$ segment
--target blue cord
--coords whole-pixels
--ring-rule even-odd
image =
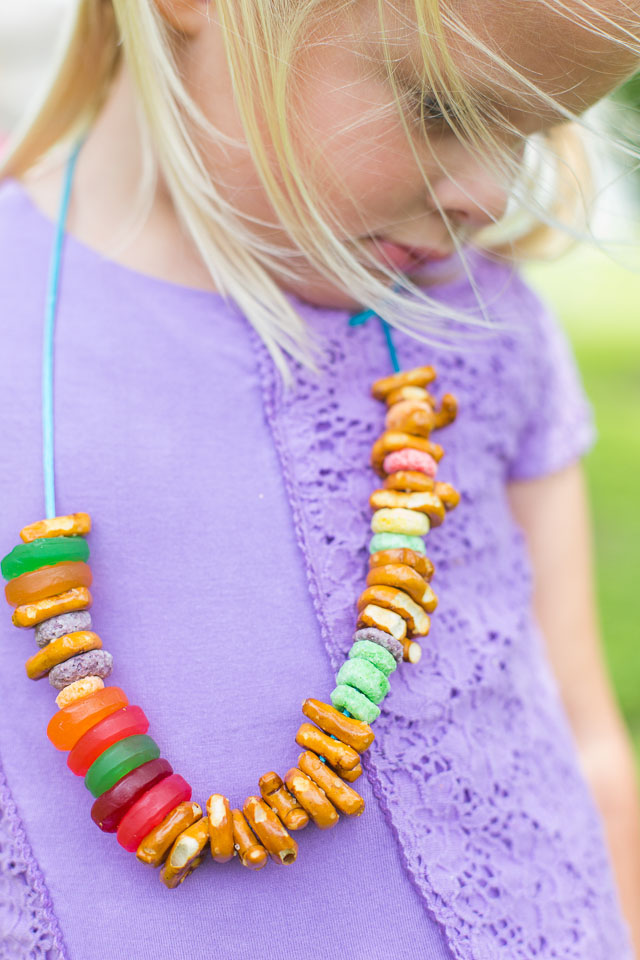
[[[372,317],[377,317],[382,326],[390,356],[391,362],[394,372],[400,372],[400,367],[395,346],[392,337],[391,326],[371,309],[368,309],[360,313],[352,316],[349,320],[349,325],[354,326],[364,324]]]
[[[42,369],[42,404],[44,485],[46,518],[56,517],[55,498],[54,454],[53,391],[53,342],[63,242],[73,175],[77,158],[84,139],[80,138],[75,145],[67,163],[57,223],[54,247],[50,265],[46,299]]]

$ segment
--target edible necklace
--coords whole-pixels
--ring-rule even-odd
[[[203,808],[191,799],[192,789],[161,755],[158,745],[147,733],[149,722],[140,706],[130,704],[121,687],[103,685],[112,670],[113,656],[102,648],[101,638],[92,630],[88,534],[92,526],[89,514],[82,512],[56,517],[54,486],[53,416],[53,337],[64,234],[73,173],[82,141],[77,142],[67,164],[51,262],[46,307],[43,358],[43,453],[46,519],[25,526],[19,533],[21,541],[0,562],[7,600],[15,609],[11,619],[18,628],[33,627],[39,651],[26,661],[26,673],[33,681],[45,677],[59,691],[46,735],[57,749],[69,752],[67,764],[94,796],[91,817],[102,831],[116,833],[118,842],[145,864],[160,868],[159,877],[168,888],[176,888],[209,854],[220,864],[237,855],[243,866],[259,871],[271,859],[282,866],[294,863],[299,847],[291,835],[313,821],[321,830],[335,826],[341,814],[360,817],[366,804],[351,785],[362,773],[360,757],[375,739],[370,725],[380,715],[379,705],[390,689],[389,677],[401,662],[417,663],[422,653],[417,638],[426,637],[437,600],[430,583],[435,568],[426,555],[423,538],[460,500],[452,486],[434,480],[444,449],[430,439],[431,432],[454,421],[457,407],[454,396],[444,395],[440,409],[426,388],[436,377],[430,365],[400,373],[389,325],[381,320],[395,373],[372,384],[372,395],[386,404],[385,430],[372,447],[371,464],[384,483],[369,496],[373,514],[366,587],[358,598],[356,632],[347,658],[339,670],[329,703],[307,698],[301,707],[305,718],[294,739],[304,750],[283,779],[272,770],[259,777],[259,795],[247,796],[241,808],[233,808],[225,795],[212,793]],[[363,323],[376,314],[369,310],[350,318],[350,325]]]

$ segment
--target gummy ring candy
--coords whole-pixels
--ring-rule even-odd
[[[132,770],[115,783],[112,787],[96,799],[91,809],[91,817],[102,831],[111,833],[115,832],[123,816],[138,799],[159,781],[172,774],[173,769],[170,763],[164,758],[154,758]]]
[[[89,555],[89,547],[87,541],[80,537],[53,537],[36,539],[27,544],[23,543],[18,545],[0,561],[0,570],[5,580],[11,580],[26,572],[34,571],[46,565],[51,565],[66,561],[76,561],[87,562]]]
[[[91,568],[84,562],[70,562],[65,561],[44,567],[21,575],[9,581],[5,588],[5,595],[8,602],[13,606],[36,602],[66,592],[72,588],[81,586],[88,587],[92,585],[92,575]]]
[[[129,736],[120,740],[110,746],[96,759],[87,772],[85,779],[85,786],[96,798],[102,795],[129,772],[147,762],[160,757],[160,749],[157,743],[146,734]]]
[[[85,776],[89,768],[101,753],[114,743],[131,735],[146,733],[149,727],[149,722],[142,708],[136,705],[127,705],[110,714],[90,728],[78,741],[69,753],[67,760],[67,765],[77,776]]]
[[[47,736],[57,750],[69,750],[73,748],[84,733],[105,717],[128,704],[128,698],[122,689],[116,686],[109,686],[97,691],[89,696],[77,700],[57,711],[51,718],[47,727]]]
[[[128,852],[135,852],[143,838],[178,804],[191,799],[192,788],[180,775],[174,773],[159,782],[134,803],[121,820],[117,832],[117,840]]]

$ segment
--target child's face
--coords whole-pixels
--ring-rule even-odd
[[[308,175],[338,218],[341,239],[374,249],[375,238],[441,253],[452,252],[453,244],[432,196],[426,188],[394,106],[378,35],[377,2],[361,0],[342,12],[300,56],[295,82],[296,94],[305,117],[293,132]],[[537,0],[459,0],[459,11],[471,29],[535,83],[569,109],[582,113],[637,68],[637,57],[569,20]],[[433,121],[428,146],[416,137],[415,143],[437,199],[463,237],[503,215],[510,187],[441,121]],[[209,144],[203,147],[213,177],[235,207],[264,224],[253,228],[267,239],[289,247],[302,279],[282,286],[314,304],[354,309],[361,306],[311,267],[295,249],[272,208],[247,150],[226,150],[224,155]],[[218,24],[212,8],[208,19],[200,17],[187,45],[182,65],[188,88],[211,121],[227,135],[244,138],[235,106]],[[506,93],[514,82],[485,56],[455,40],[449,48],[473,88],[488,94],[523,135],[542,130],[563,118],[527,91]],[[404,25],[394,11],[387,25],[397,57],[397,81],[419,90],[420,49],[414,24],[415,12],[412,0],[399,0],[386,8],[406,14]],[[611,17],[640,15],[640,0],[591,0],[594,6]],[[501,135],[502,142],[516,151],[523,150],[520,137]],[[570,9],[583,10],[578,0],[567,0]],[[399,251],[387,247],[387,257],[399,256]],[[415,116],[407,119],[419,124],[417,100]]]

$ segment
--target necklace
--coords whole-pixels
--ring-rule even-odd
[[[339,670],[329,703],[308,697],[302,705],[303,721],[294,738],[303,751],[283,779],[273,770],[259,778],[259,795],[247,796],[241,808],[232,808],[228,797],[214,792],[202,807],[191,799],[192,788],[171,766],[148,733],[149,722],[140,706],[130,704],[122,688],[103,684],[112,671],[113,660],[92,628],[88,535],[92,518],[85,512],[56,516],[54,484],[53,416],[53,337],[64,234],[73,173],[81,142],[76,143],[67,165],[48,283],[43,356],[43,456],[46,518],[21,529],[20,541],[0,562],[7,601],[15,608],[11,619],[17,628],[33,628],[39,650],[24,664],[29,679],[47,678],[59,692],[46,735],[58,750],[68,751],[67,766],[81,777],[95,799],[90,816],[102,831],[116,833],[118,842],[145,864],[160,868],[159,877],[168,888],[175,888],[210,854],[215,862],[228,862],[237,854],[243,866],[259,871],[270,859],[283,866],[295,862],[299,847],[291,834],[307,826],[310,820],[321,829],[332,828],[342,815],[361,816],[366,804],[351,784],[362,774],[361,756],[375,739],[371,727],[390,688],[389,678],[401,662],[417,663],[422,653],[418,638],[427,637],[437,599],[430,582],[435,572],[422,538],[459,503],[459,494],[448,484],[435,480],[444,449],[430,439],[431,432],[454,421],[457,409],[455,398],[445,394],[439,408],[427,388],[437,376],[429,365],[400,372],[390,327],[380,317],[395,373],[372,384],[372,395],[386,404],[385,430],[373,446],[370,463],[384,484],[369,496],[373,514],[366,585],[357,602],[357,622],[352,647]],[[369,310],[350,318],[350,325],[360,324],[377,315]]]

